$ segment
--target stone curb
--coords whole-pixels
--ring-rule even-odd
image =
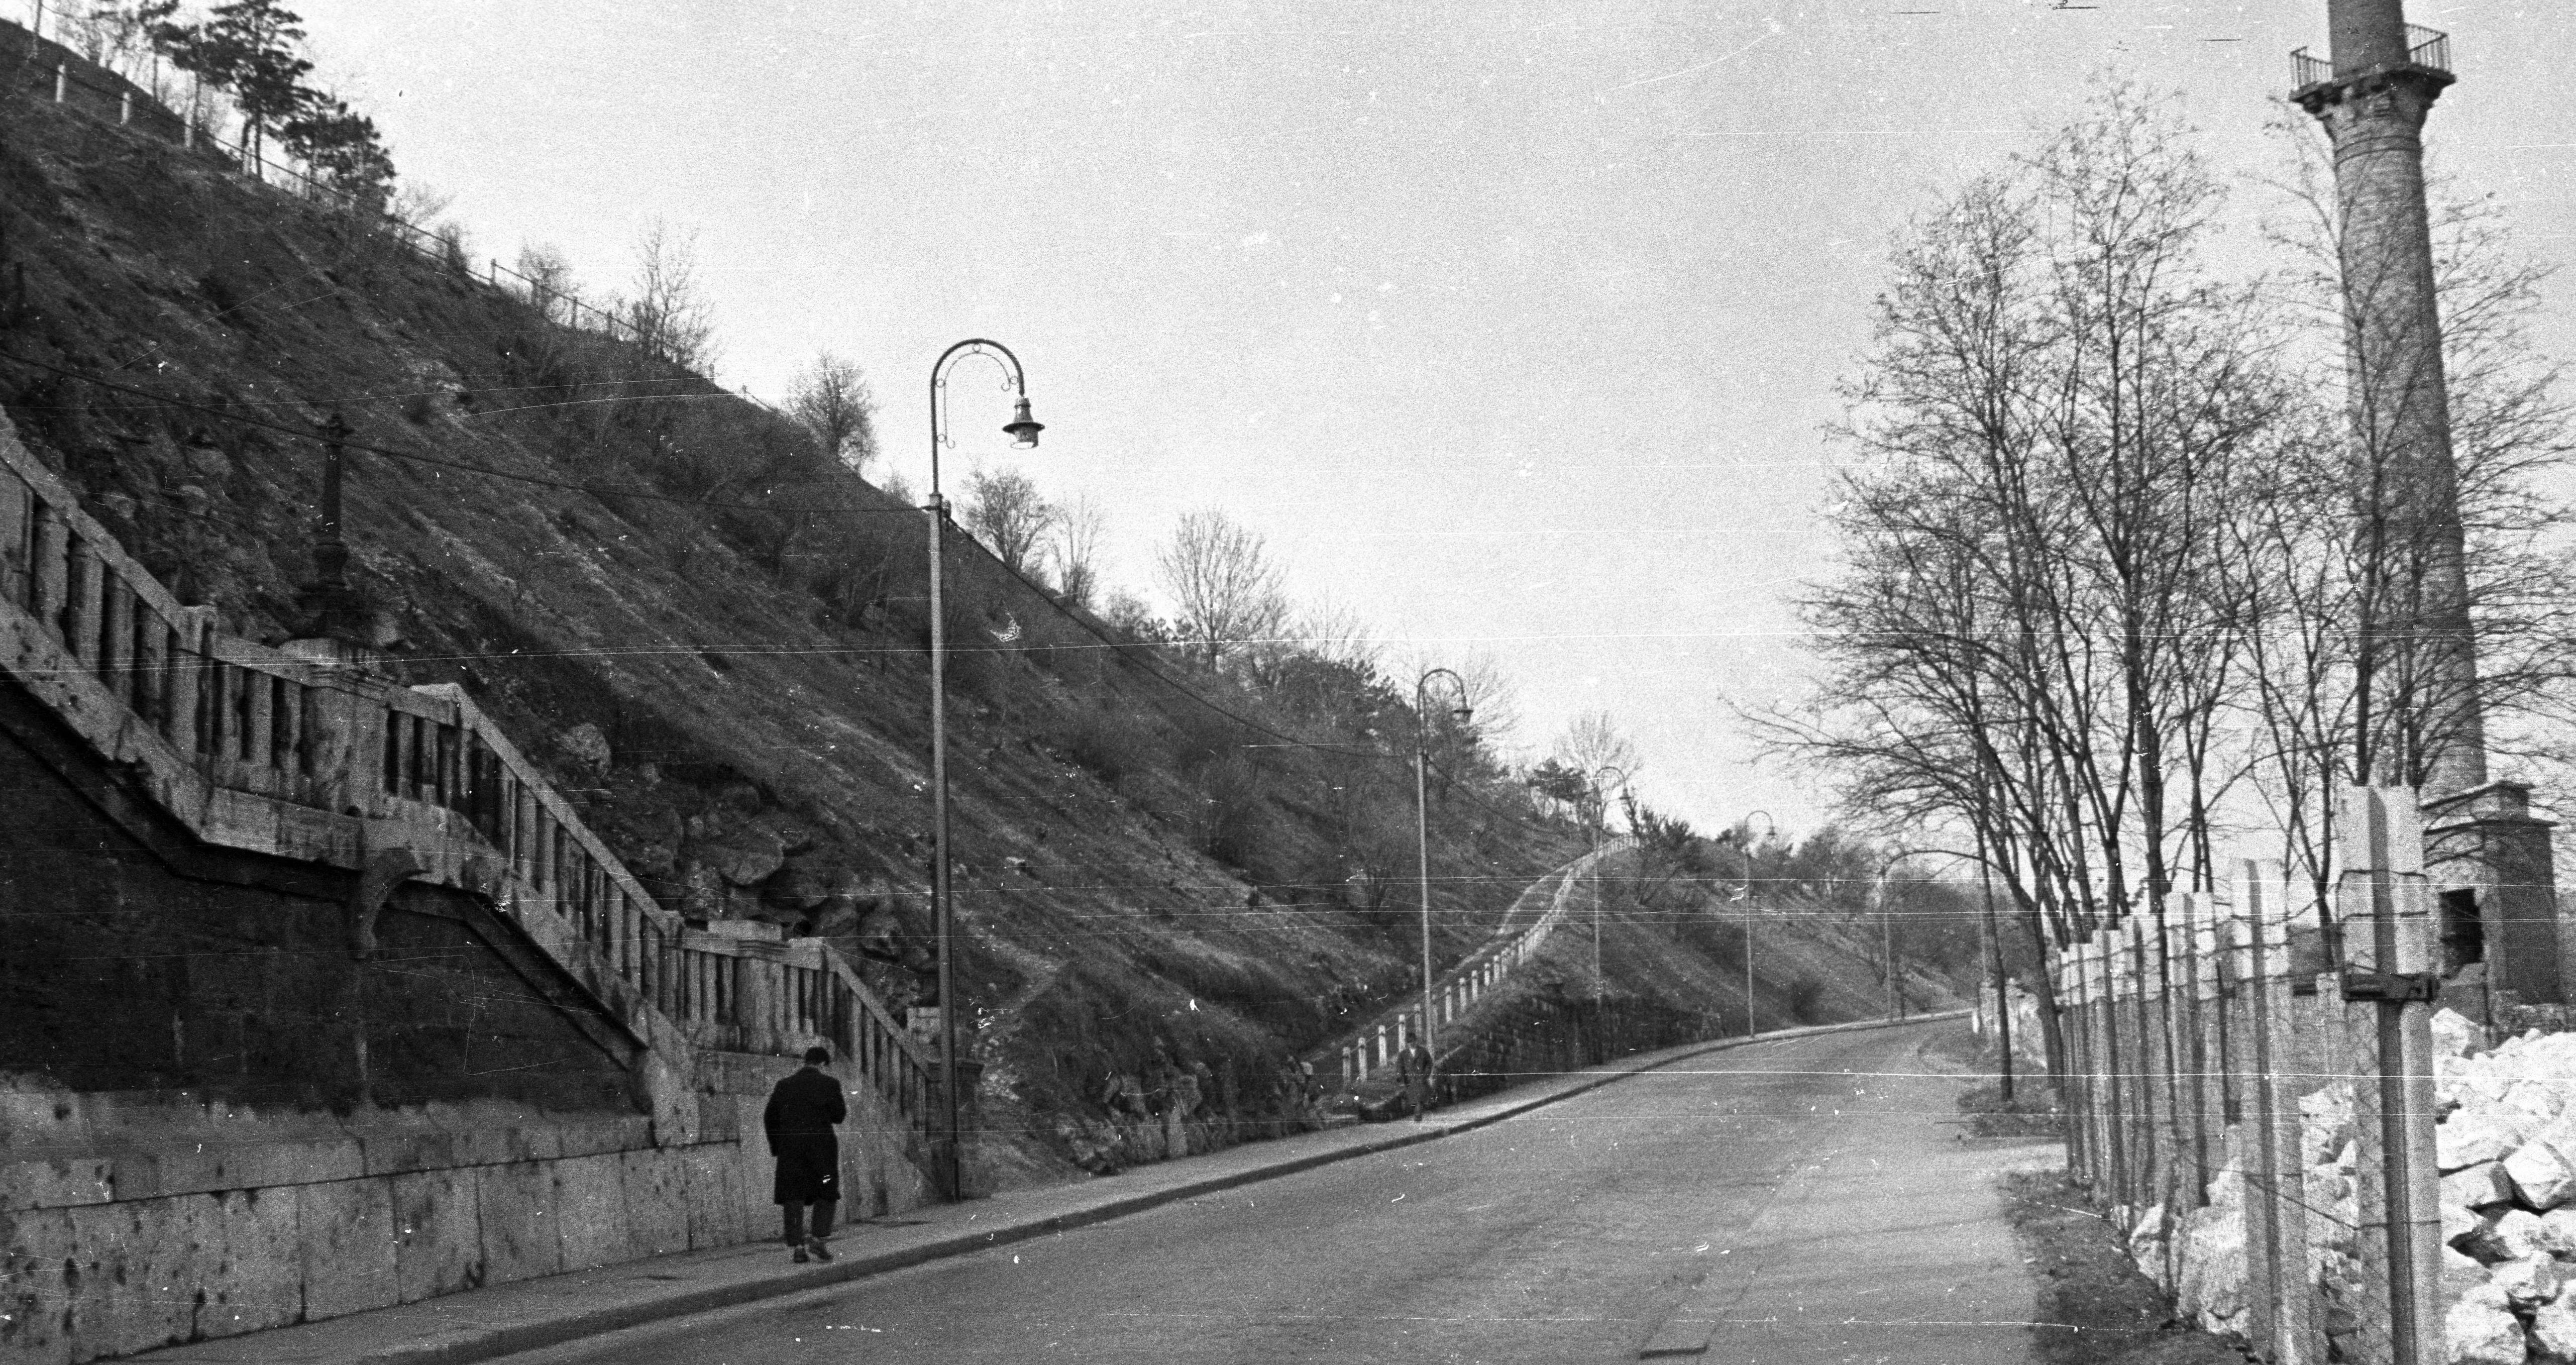
[[[1935,1022],[1966,1017],[1972,1011],[1961,1009],[1892,1020],[1872,1020],[1780,1030],[1686,1046],[1670,1055],[1616,1070],[1461,1121],[1412,1125],[1382,1138],[1111,1199],[1084,1208],[866,1254],[843,1253],[841,1260],[755,1280],[682,1291],[648,1301],[572,1309],[541,1321],[468,1329],[442,1339],[388,1346],[331,1358],[333,1365],[462,1365],[527,1352],[655,1322],[821,1289],[914,1266],[1080,1228],[1232,1188],[1479,1129],[1643,1073],[1719,1051],[1796,1038]]]

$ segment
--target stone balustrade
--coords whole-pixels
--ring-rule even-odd
[[[135,773],[154,801],[209,844],[361,872],[377,900],[406,878],[453,886],[486,899],[580,983],[643,1049],[660,1120],[685,1128],[687,1077],[696,1048],[790,1056],[817,1042],[831,1047],[918,1131],[929,1137],[934,1065],[840,957],[820,941],[758,942],[695,930],[653,898],[461,687],[408,687],[320,648],[309,654],[269,648],[221,631],[212,608],[183,605],[80,508],[76,493],[25,452],[0,418],[0,666],[111,761]],[[363,944],[374,905],[352,905],[352,940]]]

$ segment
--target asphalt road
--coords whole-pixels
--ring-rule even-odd
[[[515,1358],[526,1365],[615,1360],[623,1365],[796,1365],[848,1361],[1547,1362],[1638,1360],[1641,1348],[1707,1347],[1703,1360],[1788,1365],[1828,1362],[2006,1365],[2031,1359],[2032,1285],[2000,1214],[1992,1173],[2047,1158],[2048,1148],[1976,1149],[1957,1140],[1956,1079],[1926,1073],[1918,1049],[1952,1023],[1760,1043],[1653,1071],[1467,1134],[1320,1168],[1073,1232],[821,1291]]]

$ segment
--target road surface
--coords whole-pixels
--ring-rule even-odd
[[[515,1358],[526,1365],[615,1360],[622,1365],[801,1365],[857,1361],[948,1362],[1543,1362],[1634,1361],[1647,1349],[1755,1365],[1898,1361],[1913,1365],[2010,1365],[2031,1359],[2032,1286],[2000,1213],[1993,1172],[2050,1160],[2050,1147],[1980,1148],[1961,1142],[1953,1099],[1960,1081],[1926,1073],[1918,1049],[1948,1023],[1759,1043],[1643,1074],[1473,1132],[1247,1186],[1102,1225],[833,1288]]]

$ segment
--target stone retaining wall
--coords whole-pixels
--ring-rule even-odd
[[[349,1114],[264,1112],[185,1092],[0,1091],[0,1360],[56,1365],[341,1315],[497,1283],[772,1237],[778,1232],[758,1114],[771,1084],[794,1064],[769,1056],[702,1055],[697,1140],[659,1147],[646,1115],[551,1114],[489,1100]],[[897,1138],[905,1129],[860,1080],[843,1078],[852,1106],[843,1159],[851,1219],[915,1208],[933,1196]]]

